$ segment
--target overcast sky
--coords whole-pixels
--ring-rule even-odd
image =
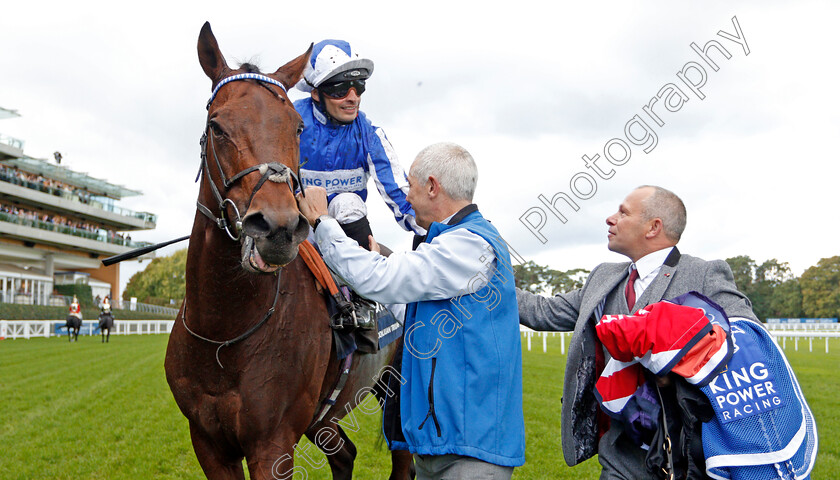
[[[681,251],[708,259],[747,255],[760,262],[773,257],[789,263],[797,276],[821,258],[839,255],[837,138],[840,127],[837,56],[839,7],[834,2],[705,2],[651,1],[563,3],[525,0],[516,2],[142,2],[6,2],[0,21],[0,106],[18,111],[23,117],[0,121],[0,132],[25,141],[24,153],[43,159],[60,150],[68,167],[145,193],[120,205],[159,215],[155,231],[132,233],[132,239],[159,243],[189,233],[194,219],[199,148],[210,84],[197,61],[196,44],[201,25],[208,20],[230,65],[252,60],[271,72],[323,38],[345,38],[377,65],[362,101],[362,110],[387,132],[406,170],[421,147],[444,140],[460,143],[474,155],[481,173],[475,201],[522,258],[563,270],[622,259],[606,250],[606,219],[635,185],[657,184],[677,192],[688,206],[688,226],[680,243]],[[374,189],[367,200],[377,239],[397,250],[410,248],[410,237],[397,228]],[[538,198],[552,199],[560,191],[575,199],[579,211],[557,202],[568,223],[562,224]],[[713,47],[708,54],[717,71],[691,48],[692,41],[702,48],[715,39],[731,58]],[[631,142],[644,137],[641,123],[624,129],[637,114],[657,141]],[[129,262],[122,267],[123,281],[148,263]],[[588,169],[581,156],[601,157]],[[656,95],[663,97],[649,109],[644,109]]]

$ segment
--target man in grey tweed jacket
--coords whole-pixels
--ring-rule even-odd
[[[595,383],[608,355],[596,337],[595,322],[604,314],[628,314],[660,300],[674,298],[690,291],[698,291],[724,308],[728,315],[755,319],[748,299],[737,290],[731,270],[724,260],[707,261],[680,253],[676,246],[685,227],[686,214],[683,202],[673,193],[660,187],[642,186],[631,192],[622,203],[616,213],[607,218],[608,232],[608,248],[629,258],[631,262],[599,264],[591,273],[581,289],[551,297],[545,297],[517,289],[520,323],[538,331],[573,331],[567,359],[562,402],[561,427],[563,454],[568,465],[573,466],[597,454],[602,467],[601,479],[651,479],[645,467],[645,452],[626,436],[620,423],[612,421],[606,434],[599,439],[598,405],[594,393]],[[638,279],[634,278],[635,305],[628,305],[626,287],[632,270],[638,270]]]

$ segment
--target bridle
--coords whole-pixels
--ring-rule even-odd
[[[220,88],[230,82],[241,80],[253,80],[278,86],[286,93],[286,87],[278,81],[265,75],[250,73],[243,73],[226,77],[216,85],[207,104],[208,115],[204,131],[200,139],[201,151],[201,164],[196,179],[197,183],[203,174],[206,176],[213,195],[216,200],[219,212],[217,217],[211,210],[199,201],[196,202],[198,211],[205,215],[219,228],[225,231],[232,240],[239,241],[243,230],[242,218],[246,215],[252,201],[260,188],[268,181],[287,184],[294,196],[297,187],[303,193],[299,176],[299,170],[295,172],[288,166],[278,162],[264,163],[246,168],[229,178],[226,177],[215,149],[214,137],[210,123],[209,109]],[[207,151],[208,144],[222,181],[225,194],[233,184],[250,173],[259,172],[261,177],[251,193],[242,215],[235,202],[229,198],[224,197],[210,175],[210,170]],[[232,207],[236,217],[232,223],[226,218],[227,206]],[[231,225],[235,229],[235,235],[231,230]]]
[[[264,163],[246,168],[229,178],[226,177],[215,149],[209,111],[211,105],[221,87],[233,81],[244,80],[253,80],[278,86],[286,93],[286,87],[278,81],[265,75],[250,73],[244,73],[226,77],[216,85],[207,104],[208,116],[204,131],[200,140],[201,150],[201,164],[195,181],[198,182],[203,173],[206,177],[219,209],[219,216],[215,216],[211,210],[199,201],[196,202],[197,210],[206,216],[219,228],[225,231],[232,240],[239,241],[243,230],[242,217],[235,202],[229,198],[224,197],[211,177],[207,152],[208,146],[219,172],[225,192],[237,181],[249,174],[259,172],[261,177],[251,193],[243,213],[246,214],[254,197],[260,188],[268,181],[287,184],[294,196],[297,187],[303,193],[299,175],[286,165],[276,162]],[[248,337],[263,325],[273,314],[280,295],[280,270],[277,270],[277,285],[272,305],[259,322],[237,337],[224,341],[209,339],[194,332],[186,325],[186,298],[183,305],[182,322],[186,330],[196,338],[218,346],[216,350],[216,359],[221,368],[224,368],[219,358],[221,348],[234,344]],[[236,217],[232,225],[235,230],[235,236],[231,231],[231,224],[226,217],[228,204],[233,208]]]

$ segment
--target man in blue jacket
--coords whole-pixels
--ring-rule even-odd
[[[302,80],[297,85],[297,89],[310,93],[310,97],[295,102],[295,108],[301,116],[305,126],[300,138],[301,179],[304,186],[322,186],[328,194],[330,214],[339,221],[346,233],[364,247],[368,247],[368,237],[371,233],[365,204],[368,180],[372,177],[379,192],[402,229],[418,234],[426,233],[416,224],[413,211],[406,199],[408,188],[404,171],[399,163],[395,152],[381,128],[373,125],[359,109],[362,94],[366,87],[366,81],[373,73],[373,61],[359,56],[349,43],[341,40],[323,40],[314,46]]]
[[[391,449],[407,449],[414,453],[418,479],[510,479],[514,468],[523,464],[525,444],[522,401],[521,346],[514,280],[507,247],[496,229],[479,213],[472,200],[477,180],[477,168],[470,154],[460,146],[450,143],[438,143],[420,151],[410,170],[408,200],[414,208],[418,224],[429,232],[414,251],[392,253],[388,258],[359,248],[327,213],[327,194],[323,188],[307,187],[305,198],[299,198],[300,208],[315,229],[315,236],[327,264],[363,296],[387,304],[406,304],[401,375],[407,381],[400,386],[399,423],[394,430],[384,429]]]

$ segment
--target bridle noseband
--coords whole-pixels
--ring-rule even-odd
[[[267,76],[253,73],[244,73],[226,77],[216,85],[207,104],[208,116],[204,131],[200,139],[201,151],[201,164],[196,178],[196,182],[201,178],[202,172],[206,176],[212,193],[218,204],[219,216],[214,215],[210,209],[197,201],[197,209],[215,223],[217,227],[225,231],[232,240],[239,241],[243,230],[242,218],[246,215],[252,201],[259,189],[268,181],[279,183],[287,183],[293,195],[298,187],[303,194],[299,174],[295,172],[288,166],[278,162],[264,163],[246,168],[229,178],[226,177],[215,149],[209,115],[209,109],[220,88],[230,82],[241,80],[253,80],[278,86],[286,93],[286,88],[283,84],[276,80]],[[225,192],[237,181],[249,174],[255,172],[260,172],[261,178],[251,193],[244,211],[241,215],[234,201],[223,196],[210,176],[207,151],[208,143],[221,178]],[[235,231],[235,235],[231,231],[231,224],[226,217],[226,208],[229,204],[233,208],[236,217],[232,225]]]

